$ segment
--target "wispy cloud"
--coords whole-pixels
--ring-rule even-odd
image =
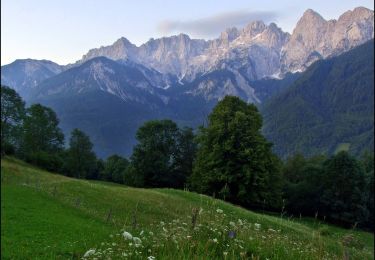
[[[172,20],[164,20],[158,24],[157,29],[160,33],[164,34],[184,32],[194,37],[213,37],[217,36],[224,30],[229,27],[242,27],[252,21],[261,20],[267,23],[275,20],[278,16],[277,12],[261,11],[236,11],[221,13],[211,16],[199,19],[193,20],[184,21]]]

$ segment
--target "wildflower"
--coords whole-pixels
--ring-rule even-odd
[[[223,252],[223,255],[226,256],[227,256],[228,252]]]
[[[162,225],[162,226],[166,224],[162,221],[160,221],[160,225]]]
[[[218,241],[215,237],[212,241],[215,243],[219,242]]]
[[[95,254],[95,249],[91,249],[89,250],[85,253],[83,257],[88,257],[94,254]]]
[[[268,231],[275,233],[277,231],[271,228],[269,228]]]
[[[154,260],[157,259],[153,256],[150,256],[146,259],[150,260]]]
[[[216,211],[216,212],[220,214],[223,213],[223,210],[222,210],[218,208]]]
[[[127,240],[129,240],[133,239],[133,236],[128,232],[124,231],[123,233],[123,237]]]
[[[133,237],[133,242],[137,245],[141,244],[142,243],[141,239],[137,237]]]
[[[190,239],[192,237],[188,235],[187,238]]]
[[[238,224],[242,226],[243,224],[242,220],[240,219],[238,219]]]
[[[232,222],[229,222],[230,225],[234,227],[235,225],[235,223],[231,221]]]
[[[235,238],[236,236],[236,232],[234,231],[229,231],[228,236],[230,238]]]
[[[117,244],[116,243],[112,243],[112,246],[116,246]]]
[[[261,224],[255,223],[254,226],[255,226],[255,230],[259,230],[261,228]]]

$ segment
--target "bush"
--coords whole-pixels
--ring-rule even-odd
[[[62,169],[63,161],[60,155],[58,154],[50,154],[46,152],[40,151],[29,154],[26,158],[26,161],[32,164],[40,167],[46,170],[54,172],[58,172],[61,173]]]

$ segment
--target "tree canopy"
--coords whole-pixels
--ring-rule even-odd
[[[66,161],[65,167],[69,175],[80,178],[92,178],[95,171],[97,161],[95,153],[92,151],[93,145],[88,137],[85,133],[78,129],[74,129],[71,134],[69,145],[69,149],[67,150]]]
[[[209,194],[214,194],[222,198],[239,203],[243,205],[251,205],[257,207],[264,205],[271,208],[275,208],[280,206],[281,198],[281,186],[280,163],[276,156],[271,152],[271,145],[262,135],[260,131],[262,126],[262,119],[256,107],[252,104],[248,104],[236,97],[230,96],[226,96],[223,100],[218,103],[209,116],[209,122],[207,128],[201,128],[198,137],[198,150],[195,164],[190,182],[193,189]]]
[[[1,151],[2,155],[13,146],[19,145],[19,141],[21,132],[21,128],[23,120],[25,116],[25,103],[17,93],[16,91],[6,86],[1,86]]]

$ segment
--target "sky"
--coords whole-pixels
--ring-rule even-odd
[[[77,61],[90,49],[110,45],[121,37],[125,37],[138,46],[146,42],[151,38],[158,38],[186,32],[191,38],[211,39],[218,37],[226,28],[235,26],[241,28],[253,20],[262,20],[266,23],[274,22],[285,31],[292,32],[296,23],[306,9],[310,8],[321,14],[326,20],[338,18],[341,14],[358,6],[363,6],[374,10],[374,4],[372,0],[236,0],[193,0],[187,1],[165,0],[39,0],[1,0],[1,65],[9,64],[15,60],[28,58],[37,59],[47,59],[63,65]]]

